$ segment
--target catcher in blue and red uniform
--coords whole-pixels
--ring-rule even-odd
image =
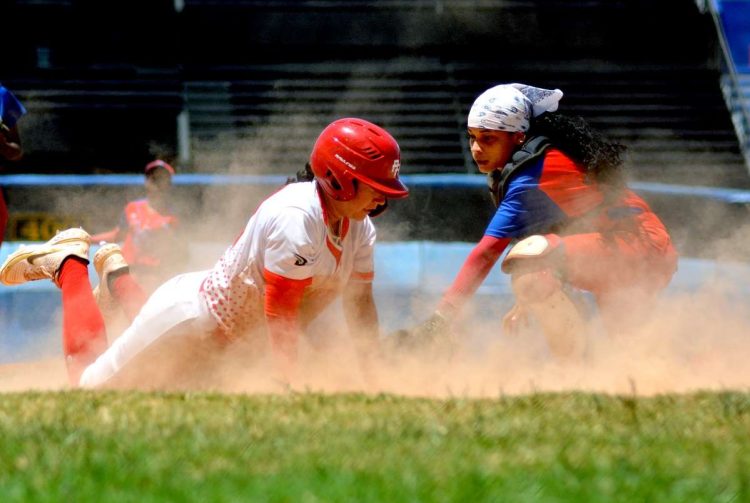
[[[560,357],[580,356],[585,348],[586,324],[572,291],[587,291],[593,294],[606,328],[613,332],[635,322],[659,292],[667,286],[676,270],[677,256],[665,226],[642,199],[625,186],[620,169],[625,147],[609,141],[595,131],[583,119],[555,113],[563,91],[542,89],[522,84],[506,84],[492,87],[475,100],[468,116],[468,133],[472,156],[480,171],[487,174],[491,191],[497,210],[486,229],[484,236],[467,258],[453,284],[444,295],[434,315],[423,325],[407,335],[430,338],[447,332],[448,325],[479,286],[507,248],[513,244],[502,263],[503,271],[512,275],[512,288],[517,303],[502,321],[506,330],[515,332],[530,315],[537,320],[553,353]]]

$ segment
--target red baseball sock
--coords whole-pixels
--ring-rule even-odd
[[[88,275],[88,262],[74,256],[64,260],[59,275],[59,282],[62,293],[63,319],[63,351],[66,358],[69,378],[72,385],[77,385],[81,374],[85,368],[107,349],[107,336],[103,318],[99,310],[93,295]]]
[[[130,273],[115,274],[108,275],[108,287],[112,295],[117,301],[130,321],[134,319],[147,299],[146,294]]]

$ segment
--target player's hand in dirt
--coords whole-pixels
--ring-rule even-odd
[[[394,351],[425,355],[452,355],[455,351],[455,342],[451,334],[449,321],[437,311],[431,317],[421,324],[409,329],[402,329],[390,334],[390,344]]]

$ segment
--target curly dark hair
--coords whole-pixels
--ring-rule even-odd
[[[292,183],[305,182],[314,180],[314,174],[312,170],[311,166],[308,161],[303,169],[298,170],[294,176],[288,176],[285,185]]]
[[[535,118],[530,131],[533,135],[542,135],[548,137],[554,146],[562,151],[576,161],[582,164],[586,170],[596,181],[612,188],[621,188],[624,184],[623,162],[627,147],[617,142],[612,141],[596,130],[582,117],[557,113],[546,113]]]

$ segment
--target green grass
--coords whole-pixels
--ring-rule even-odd
[[[489,400],[460,399],[436,400],[387,396],[296,394],[276,396],[67,391],[0,395],[0,502],[227,501],[354,501],[358,502],[437,501],[642,501],[647,502],[750,501],[750,394],[725,392],[638,398],[575,393],[530,395]]]

